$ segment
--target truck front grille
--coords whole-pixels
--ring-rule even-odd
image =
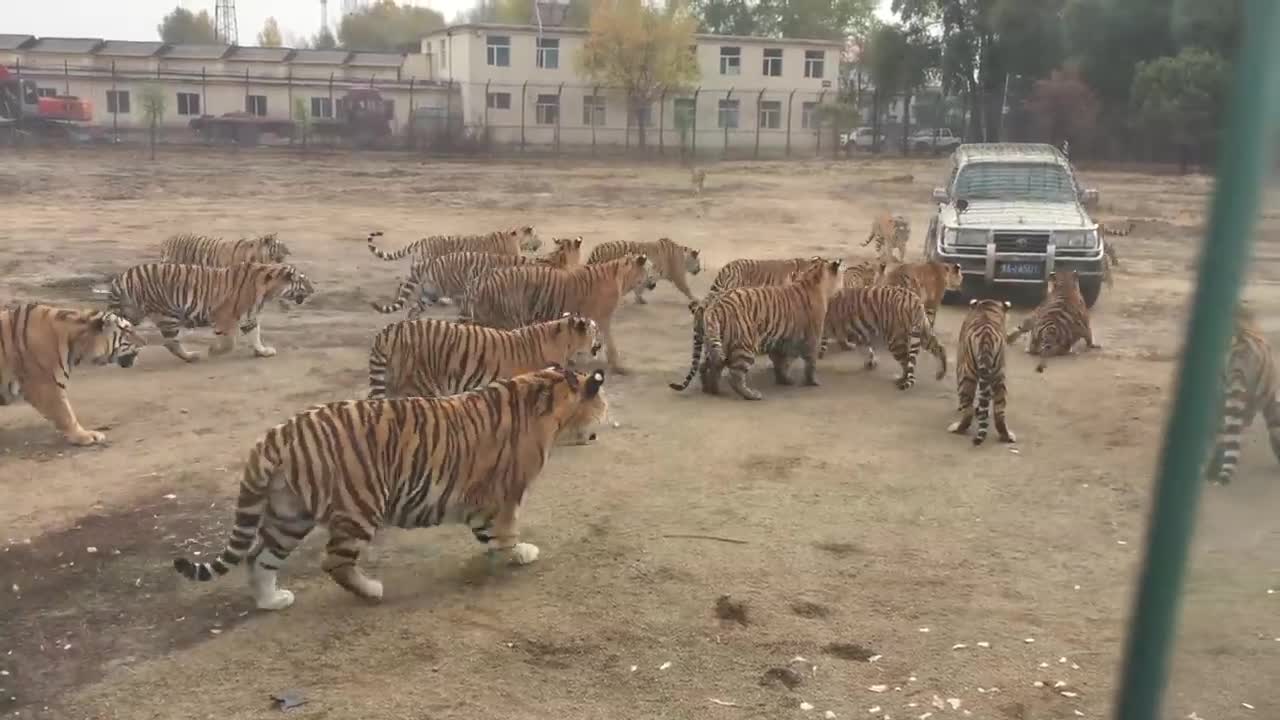
[[[1046,254],[1050,235],[1037,233],[995,233],[994,238],[997,253],[1003,254],[1007,253],[1018,254],[1022,253],[1039,254]]]

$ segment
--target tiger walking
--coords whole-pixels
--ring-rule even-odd
[[[877,286],[865,288],[848,288],[840,290],[831,299],[826,312],[825,329],[819,359],[825,355],[828,338],[833,336],[852,345],[864,345],[867,354],[866,369],[874,369],[877,365],[873,344],[877,339],[883,340],[903,371],[895,381],[897,388],[904,390],[914,386],[916,360],[922,346],[934,355],[940,365],[935,379],[941,379],[947,371],[947,354],[934,334],[923,303],[914,292],[900,287]]]
[[[804,385],[817,386],[816,366],[829,299],[839,286],[842,261],[816,258],[798,273],[795,281],[780,286],[744,287],[728,291],[705,303],[692,302],[689,307],[695,318],[691,367],[683,382],[669,384],[673,390],[682,391],[688,387],[695,374],[699,374],[703,393],[718,394],[721,375],[727,368],[730,386],[745,400],[762,400],[763,394],[747,385],[747,375],[758,353],[768,354],[773,366],[775,382],[781,385],[793,384],[787,372],[792,360],[798,355],[804,362]],[[706,359],[701,358],[705,344]]]
[[[470,251],[514,255],[536,252],[541,246],[541,241],[532,226],[521,226],[482,234],[460,235],[438,235],[421,238],[400,249],[388,252],[377,247],[376,240],[384,234],[380,231],[371,232],[366,242],[370,253],[383,260],[394,261],[415,254],[427,259],[452,252]]]
[[[861,245],[865,246],[874,243],[877,256],[884,262],[905,262],[906,250],[910,235],[910,220],[904,216],[884,213],[873,219],[872,227],[868,237]]]
[[[182,556],[173,560],[176,571],[189,580],[209,581],[226,574],[248,555],[250,589],[259,609],[280,610],[294,603],[294,593],[277,586],[277,573],[292,552],[318,524],[327,527],[329,535],[322,567],[339,586],[364,599],[380,601],[384,586],[357,567],[361,555],[381,527],[422,528],[446,524],[465,524],[490,553],[522,566],[538,559],[539,548],[519,540],[518,513],[532,483],[542,471],[557,437],[581,425],[599,422],[605,407],[601,390],[605,377],[600,370],[588,375],[557,367],[549,367],[449,397],[334,402],[305,410],[268,431],[249,453],[240,485],[234,526],[221,553],[210,562],[195,562]]]
[[[649,258],[653,264],[658,278],[668,280],[690,301],[695,300],[688,283],[688,275],[698,275],[702,269],[699,251],[677,243],[668,238],[664,237],[652,242],[620,241],[611,241],[595,246],[589,256],[586,264],[597,264],[615,259],[627,254],[642,254]],[[644,297],[645,287],[637,286],[633,293],[637,304],[646,304]]]
[[[1005,351],[1006,345],[1005,324],[1010,302],[989,299],[979,300],[970,300],[970,309],[960,329],[956,361],[956,373],[959,401],[959,418],[948,427],[949,433],[966,434],[976,414],[977,427],[973,442],[976,447],[986,440],[990,415],[994,415],[995,428],[1002,442],[1015,443],[1017,437],[1008,427],[1005,414],[1007,399],[1005,368]]]
[[[746,287],[778,286],[790,282],[792,275],[806,267],[818,257],[813,256],[806,258],[772,259],[736,259],[724,265],[714,278],[704,302],[709,302],[714,296],[729,290]]]
[[[226,267],[245,262],[270,263],[283,263],[291,253],[285,242],[280,241],[274,232],[251,239],[227,240],[220,238],[188,233],[182,233],[169,237],[160,245],[161,261],[167,263]]]
[[[881,265],[879,282],[887,286],[904,288],[916,294],[923,302],[928,320],[931,328],[935,326],[937,312],[947,291],[960,291],[963,281],[961,265],[936,262],[914,262],[899,264],[890,268],[885,265]]]
[[[112,280],[108,293],[108,308],[136,325],[149,317],[162,333],[165,349],[186,362],[198,361],[200,353],[185,350],[178,338],[181,328],[213,327],[217,340],[210,350],[210,355],[221,355],[233,349],[236,343],[235,329],[249,336],[256,357],[272,357],[277,350],[263,344],[259,317],[266,302],[278,297],[301,304],[314,293],[314,286],[306,276],[290,265],[242,263],[226,268],[173,264],[145,264],[132,267]]]
[[[1224,393],[1219,432],[1207,474],[1211,480],[1220,484],[1228,484],[1235,476],[1240,458],[1242,434],[1261,411],[1273,453],[1280,460],[1280,401],[1277,397],[1278,386],[1275,362],[1271,347],[1263,335],[1252,313],[1244,307],[1237,307],[1235,327],[1223,377]]]
[[[1031,332],[1027,352],[1040,357],[1036,372],[1044,372],[1048,357],[1069,354],[1077,341],[1084,340],[1087,349],[1100,349],[1101,345],[1094,342],[1087,306],[1080,291],[1078,273],[1074,271],[1057,271],[1050,273],[1046,299],[1006,337],[1009,343],[1015,342],[1024,333]]]

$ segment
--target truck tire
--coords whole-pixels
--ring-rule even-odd
[[[1080,278],[1079,283],[1082,296],[1088,308],[1092,308],[1099,298],[1102,288],[1102,279],[1099,277],[1090,277],[1086,278]]]

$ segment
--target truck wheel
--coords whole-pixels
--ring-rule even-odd
[[[1102,288],[1102,279],[1097,277],[1081,278],[1079,283],[1082,296],[1088,308],[1092,308],[1099,298]]]

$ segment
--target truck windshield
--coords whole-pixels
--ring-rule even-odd
[[[1075,189],[1071,178],[1062,166],[1049,163],[1003,163],[971,163],[964,166],[957,175],[954,194],[955,198],[1046,201],[1051,202],[1071,202],[1075,200]]]

